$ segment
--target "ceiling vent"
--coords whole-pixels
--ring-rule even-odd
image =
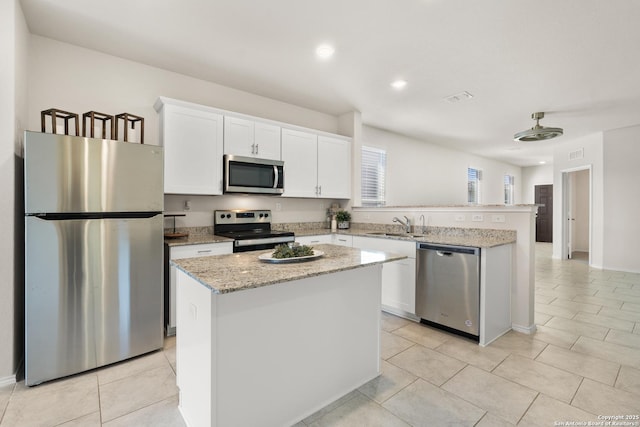
[[[563,135],[563,128],[558,128],[544,127],[539,125],[539,120],[544,118],[544,112],[537,112],[532,114],[532,119],[536,121],[536,125],[530,129],[514,134],[514,141],[531,142],[551,139]]]
[[[450,103],[457,103],[457,102],[470,100],[474,97],[473,96],[472,94],[466,91],[460,93],[449,96],[444,98],[444,100]]]

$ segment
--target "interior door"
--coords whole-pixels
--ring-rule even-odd
[[[551,243],[553,234],[553,185],[535,185],[535,204],[539,205],[536,220],[536,242],[546,242]]]

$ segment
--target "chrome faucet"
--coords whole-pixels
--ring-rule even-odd
[[[410,219],[406,216],[404,216],[405,220],[406,221],[403,221],[397,217],[394,217],[392,221],[395,222],[397,222],[401,224],[405,227],[405,231],[408,233],[412,232],[411,231]]]

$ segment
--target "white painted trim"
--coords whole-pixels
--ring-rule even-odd
[[[0,378],[0,387],[2,387],[14,384],[16,383],[16,374]]]
[[[414,322],[420,323],[420,318],[414,314],[405,311],[397,308],[382,304],[382,311]]]
[[[531,335],[535,333],[537,329],[535,324],[528,326],[523,326],[515,324],[512,324],[512,328],[514,331],[526,334]]]

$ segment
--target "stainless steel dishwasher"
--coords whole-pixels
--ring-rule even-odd
[[[480,275],[480,248],[421,243],[417,243],[416,264],[416,315],[421,318],[424,323],[451,329],[464,335],[477,339],[479,335]]]

